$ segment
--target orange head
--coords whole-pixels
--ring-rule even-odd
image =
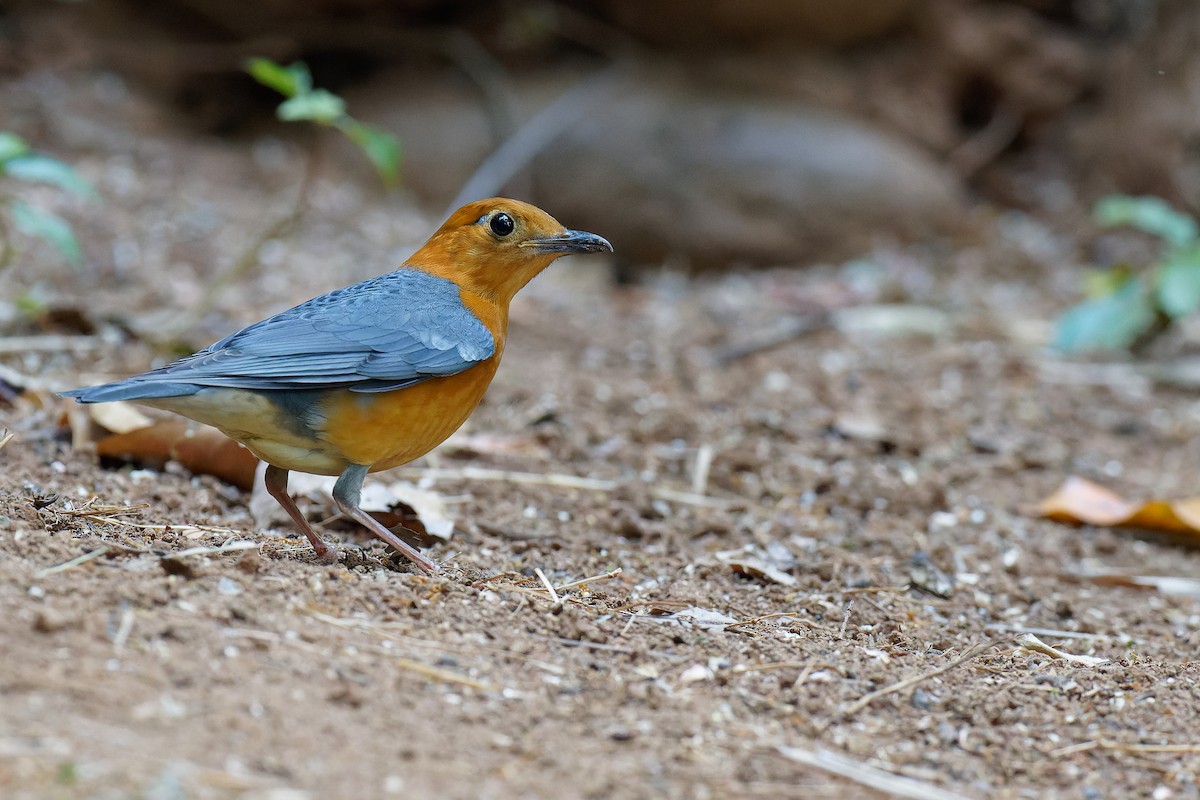
[[[461,287],[506,306],[517,292],[558,257],[571,253],[612,252],[609,241],[595,234],[567,229],[541,209],[520,201],[503,198],[491,198],[470,203],[458,209],[409,260],[408,264],[454,281]]]

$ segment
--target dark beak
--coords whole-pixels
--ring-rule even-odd
[[[526,240],[521,246],[534,249],[537,253],[550,254],[561,254],[603,252],[613,252],[612,245],[604,238],[592,233],[574,230],[568,230],[557,236]]]

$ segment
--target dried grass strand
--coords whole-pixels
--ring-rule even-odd
[[[842,713],[843,718],[852,716],[876,700],[893,693],[899,692],[946,673],[1002,643],[1005,639],[994,639],[989,641],[981,643],[975,645],[953,660],[928,672],[907,678],[883,688],[865,695],[845,709]]]
[[[882,793],[911,800],[967,800],[967,796],[906,776],[897,775],[864,762],[824,749],[808,749],[780,746],[776,751],[788,760],[827,772]]]
[[[34,574],[34,579],[40,579],[78,567],[104,555],[113,549],[106,544],[87,552],[69,560],[41,570]]]
[[[1099,749],[1134,754],[1200,754],[1200,743],[1162,744],[1163,745],[1123,743],[1111,740],[1102,739],[1078,743],[1053,750],[1048,753],[1051,757],[1058,758]]]

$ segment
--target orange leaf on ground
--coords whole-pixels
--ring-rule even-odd
[[[245,490],[252,488],[257,462],[255,456],[215,428],[179,420],[168,420],[135,430],[106,437],[97,442],[96,449],[101,457],[136,463],[159,469],[169,460],[177,461],[193,473],[212,475]]]
[[[1200,534],[1200,497],[1176,501],[1153,499],[1140,504],[1130,503],[1104,487],[1077,476],[1071,476],[1057,491],[1039,503],[1036,510],[1041,516],[1061,522],[1088,524],[1107,527],[1133,527],[1179,534]]]

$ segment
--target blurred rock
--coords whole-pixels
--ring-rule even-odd
[[[679,80],[631,81],[554,141],[536,161],[537,201],[573,225],[605,232],[624,259],[651,262],[682,254],[695,266],[722,266],[732,263],[789,264],[861,251],[873,237],[915,234],[952,227],[965,206],[955,176],[916,148],[856,121],[796,103],[723,94]]]
[[[792,264],[859,254],[875,240],[952,229],[965,207],[961,188],[954,175],[916,147],[863,123],[780,96],[717,90],[653,64],[601,96],[580,118],[563,120],[565,129],[535,157],[532,182],[527,168],[502,188],[492,186],[481,194],[500,193],[531,199],[571,226],[600,231],[613,241],[621,258],[636,265],[680,257],[696,267],[721,267],[733,264]],[[404,185],[424,200],[431,214],[438,217],[494,146],[485,110],[469,87],[442,77],[392,73],[350,99],[369,118],[398,134],[405,147]],[[559,77],[519,81],[515,87],[522,119],[526,119],[583,78]],[[347,146],[344,163],[362,160]]]
[[[875,38],[891,30],[906,17],[916,4],[914,0],[843,0],[837,3],[826,0],[711,0],[704,2],[689,0],[608,0],[603,5],[616,23],[639,37],[658,43],[691,45],[699,41],[737,41],[758,43],[767,40],[790,39],[825,45],[843,46]]]
[[[535,157],[532,182],[527,168],[503,187],[491,186],[480,194],[504,193],[533,200],[572,226],[601,231],[614,242],[620,258],[637,265],[678,257],[699,268],[737,264],[783,265],[859,254],[879,238],[902,237],[952,229],[965,209],[961,187],[953,174],[916,147],[858,121],[778,96],[716,91],[680,76],[661,78],[662,68],[653,66],[603,95],[580,118],[564,120],[565,129]],[[404,186],[423,199],[433,217],[439,215],[495,145],[479,98],[465,85],[431,75],[428,79],[392,73],[350,98],[366,117],[396,132],[405,146]],[[524,120],[582,79],[522,80],[514,87]],[[346,146],[344,163],[355,163],[359,156]]]

